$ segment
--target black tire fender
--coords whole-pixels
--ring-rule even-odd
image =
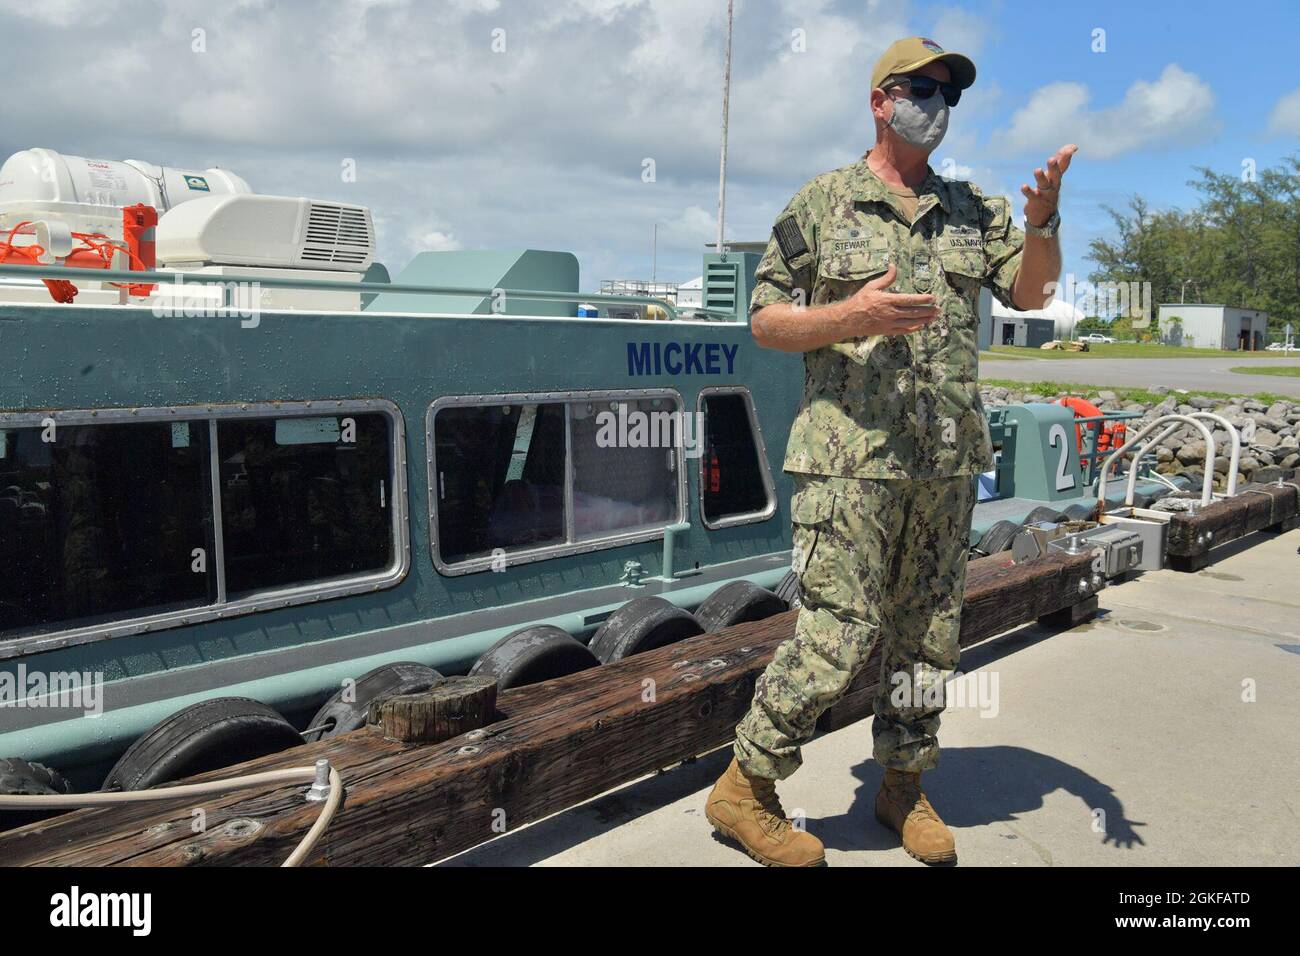
[[[526,686],[596,667],[601,663],[588,647],[559,627],[548,625],[531,625],[512,632],[499,640],[478,658],[469,672],[471,676],[483,676],[497,679],[498,689]]]
[[[361,728],[366,722],[369,704],[373,701],[394,695],[416,693],[430,688],[442,682],[444,678],[436,669],[414,662],[397,662],[372,669],[357,679],[349,695],[348,688],[342,687],[324,703],[307,725],[309,732],[302,735],[304,741],[313,742]]]
[[[225,767],[301,745],[301,737],[291,724],[270,706],[248,698],[224,697],[199,702],[181,710],[155,725],[130,746],[107,776],[103,789],[140,790],[189,776]]]
[[[601,663],[609,663],[704,633],[704,629],[694,615],[657,596],[647,596],[631,600],[611,614],[596,632],[589,646]]]
[[[1066,520],[1076,521],[1091,520],[1096,508],[1096,504],[1088,504],[1081,502],[1077,502],[1067,506],[1062,513],[1065,515]]]
[[[0,795],[66,795],[74,792],[72,786],[58,771],[39,763],[16,758],[0,758]],[[7,830],[66,812],[60,808],[40,811],[14,810],[0,810],[0,831]]]
[[[716,590],[696,608],[694,615],[706,632],[712,632],[741,623],[761,620],[789,609],[788,602],[773,592],[750,581],[741,579],[729,582]]]
[[[983,555],[991,555],[1000,553],[1010,548],[1013,539],[1022,529],[1021,525],[1008,520],[1000,520],[992,525],[980,538],[974,549]]]
[[[783,577],[773,592],[784,601],[788,609],[799,609],[802,605],[800,584],[798,575],[791,569]]]
[[[1041,522],[1060,523],[1068,519],[1065,513],[1049,506],[1039,506],[1032,510],[1025,518],[1021,525],[1027,526]]]

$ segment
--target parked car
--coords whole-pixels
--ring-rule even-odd
[[[1080,341],[1096,344],[1114,344],[1117,340],[1113,337],[1108,336],[1100,333],[1090,333],[1080,337]]]
[[[1275,352],[1296,350],[1300,352],[1300,347],[1293,343],[1274,342],[1268,345],[1265,350]]]

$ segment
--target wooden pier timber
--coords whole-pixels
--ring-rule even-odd
[[[1194,514],[1175,513],[1170,520],[1166,550],[1169,568],[1186,572],[1198,571],[1208,565],[1212,548],[1262,530],[1284,530],[1293,526],[1300,511],[1300,478],[1287,481],[1245,485],[1233,497],[1218,499]]]
[[[779,643],[793,634],[795,610],[707,634],[618,662],[497,695],[495,723],[437,744],[407,745],[366,728],[191,779],[189,783],[329,760],[346,781],[346,802],[315,850],[313,862],[331,865],[419,865],[442,859],[593,797],[612,788],[727,743],[750,704],[754,684]],[[319,804],[305,802],[301,786],[261,792],[243,791],[204,800],[81,810],[0,834],[0,865],[279,865],[318,816]],[[1060,611],[1095,609],[1095,590],[1103,584],[1092,570],[1092,554],[1056,553],[1013,566],[1005,554],[970,562],[960,638],[963,647]],[[823,726],[832,730],[869,715],[879,667],[873,656],[842,701],[824,715]],[[195,810],[202,808],[206,826],[194,833]]]

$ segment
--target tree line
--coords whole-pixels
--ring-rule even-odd
[[[1197,166],[1199,177],[1188,182],[1201,197],[1194,209],[1156,211],[1140,196],[1131,197],[1126,210],[1104,207],[1114,226],[1113,237],[1092,239],[1087,257],[1098,266],[1090,275],[1092,282],[1150,281],[1154,314],[1159,303],[1207,302],[1268,312],[1270,332],[1278,332],[1288,323],[1300,328],[1300,154],[1294,154],[1257,173],[1248,165],[1241,174],[1230,175]]]

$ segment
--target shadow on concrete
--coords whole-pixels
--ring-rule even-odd
[[[1109,834],[1107,843],[1130,848],[1143,842],[1123,813],[1123,807],[1109,786],[1054,758],[1018,747],[944,748],[939,767],[925,777],[926,792],[942,817],[954,827],[973,827],[1001,820],[1014,821],[1017,814],[1041,807],[1045,795],[1061,788],[1079,797],[1082,825],[1088,825],[1090,812],[1102,810]],[[732,758],[730,745],[624,787],[465,852],[440,864],[446,866],[528,865],[550,857],[711,786]],[[845,814],[808,821],[808,828],[829,847],[842,850],[887,849],[898,846],[898,838],[874,819],[874,798],[884,772],[869,758],[853,770],[862,783],[849,810]],[[963,650],[960,670],[968,674],[1049,638],[1085,640],[1094,623],[1086,622],[1066,632],[1032,623]],[[712,831],[703,816],[703,794],[699,805],[684,809],[681,825],[699,829],[702,840]],[[869,722],[853,725],[867,731]],[[1097,617],[1104,619],[1109,612],[1103,609]],[[863,745],[870,750],[869,734]]]
[[[1117,849],[1132,849],[1145,843],[1137,830],[1144,824],[1126,819],[1123,806],[1111,787],[1075,767],[1055,758],[1020,747],[944,748],[939,767],[925,775],[925,792],[944,820],[957,829],[1015,821],[1019,815],[1040,808],[1046,795],[1061,789],[1079,798],[1080,827],[1091,825],[1094,812],[1101,811],[1107,833],[1102,842]],[[546,859],[711,786],[732,757],[729,746],[688,764],[683,764],[468,851],[441,864],[448,866],[528,865]],[[846,813],[808,820],[808,829],[830,848],[845,851],[886,850],[898,847],[898,837],[875,820],[874,801],[883,773],[869,758],[852,770],[860,784]],[[698,829],[702,841],[712,832],[704,818],[702,805],[685,808],[680,825]]]
[[[997,746],[987,747],[944,748],[937,769],[924,774],[925,793],[943,820],[957,830],[1017,819],[1018,815],[1041,808],[1045,796],[1060,789],[1079,798],[1079,826],[1104,825],[1104,844],[1120,849],[1132,849],[1145,843],[1136,828],[1145,824],[1125,818],[1123,806],[1111,787],[1075,767],[1050,756],[1021,747]],[[883,850],[898,846],[898,836],[875,820],[874,805],[884,772],[873,760],[855,766],[853,774],[861,783],[846,813],[809,822],[809,829],[830,848],[842,850]]]

